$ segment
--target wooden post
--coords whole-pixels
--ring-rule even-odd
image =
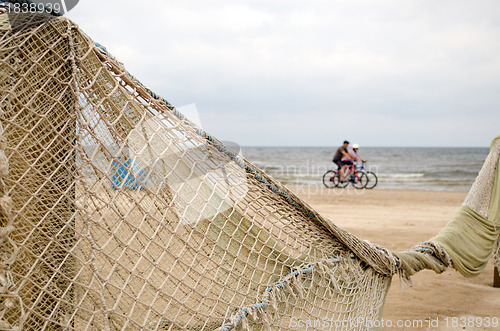
[[[494,276],[493,287],[500,288],[500,271],[496,266],[494,269]]]

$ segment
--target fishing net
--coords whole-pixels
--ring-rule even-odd
[[[440,265],[449,265],[439,245],[426,244],[425,248],[397,255],[353,236],[320,215],[287,189],[184,117],[171,104],[144,86],[102,47],[91,40],[70,20],[45,14],[14,14],[4,11],[0,18],[0,124],[0,329],[59,330],[163,330],[300,329],[298,321],[313,321],[311,328],[372,329],[373,323],[382,317],[385,297],[393,275],[409,276],[407,265],[417,253]],[[471,204],[483,211],[483,190],[480,182],[480,199]]]

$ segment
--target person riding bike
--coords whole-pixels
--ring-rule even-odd
[[[348,150],[348,156],[344,156],[344,158],[342,158],[342,162],[348,167],[353,165],[353,161],[362,161],[366,162],[368,160],[363,159],[357,152],[358,152],[359,146],[358,144],[353,144],[351,149]],[[344,179],[341,175],[341,181],[345,180]]]
[[[367,160],[362,158],[358,153],[359,147],[359,145],[357,144],[353,144],[351,149],[349,149],[348,154],[349,154],[351,158],[349,159],[345,158],[345,160],[343,159],[341,160],[346,161],[351,161],[351,165],[352,163],[352,161],[350,160],[356,161],[360,161],[367,162]]]
[[[347,140],[343,142],[343,145],[338,148],[333,158],[333,162],[338,166],[339,172],[339,176],[343,181],[343,175],[349,164],[350,161],[351,166],[353,158],[349,153],[347,149],[347,148],[349,144],[349,140],[348,142]],[[344,157],[348,161],[343,161]]]

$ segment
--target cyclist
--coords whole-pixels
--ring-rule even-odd
[[[353,144],[351,149],[348,150],[348,155],[343,157],[342,161],[346,166],[346,168],[352,166],[354,163],[354,161],[367,161],[361,157],[357,152],[358,152],[359,146],[358,144]],[[342,178],[339,180],[343,181],[346,179],[341,177],[340,178]],[[345,174],[345,169],[344,172]]]
[[[353,144],[351,149],[348,152],[351,157],[350,159],[346,159],[347,161],[351,160],[358,161],[362,161],[366,162],[367,160],[362,158],[358,153],[359,145],[357,144]],[[352,165],[352,162],[351,163]]]
[[[349,164],[348,163],[352,164],[353,157],[350,155],[347,149],[347,148],[349,144],[349,140],[348,142],[347,140],[343,142],[343,145],[338,148],[333,158],[333,162],[338,166],[339,172],[339,177],[342,181],[343,179],[343,175]],[[343,161],[343,157],[350,161],[346,162],[347,161]]]

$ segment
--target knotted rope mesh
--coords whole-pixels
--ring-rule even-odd
[[[346,328],[343,322],[359,319],[374,321],[382,316],[385,297],[393,275],[401,271],[401,261],[389,251],[360,240],[334,225],[281,185],[187,119],[165,100],[145,87],[102,47],[96,44],[68,19],[42,14],[3,14],[0,21],[0,98],[1,102],[0,177],[1,190],[0,329],[155,330],[252,329],[293,329],[293,319],[339,322],[338,328]],[[357,329],[371,329],[370,325],[358,324]]]

